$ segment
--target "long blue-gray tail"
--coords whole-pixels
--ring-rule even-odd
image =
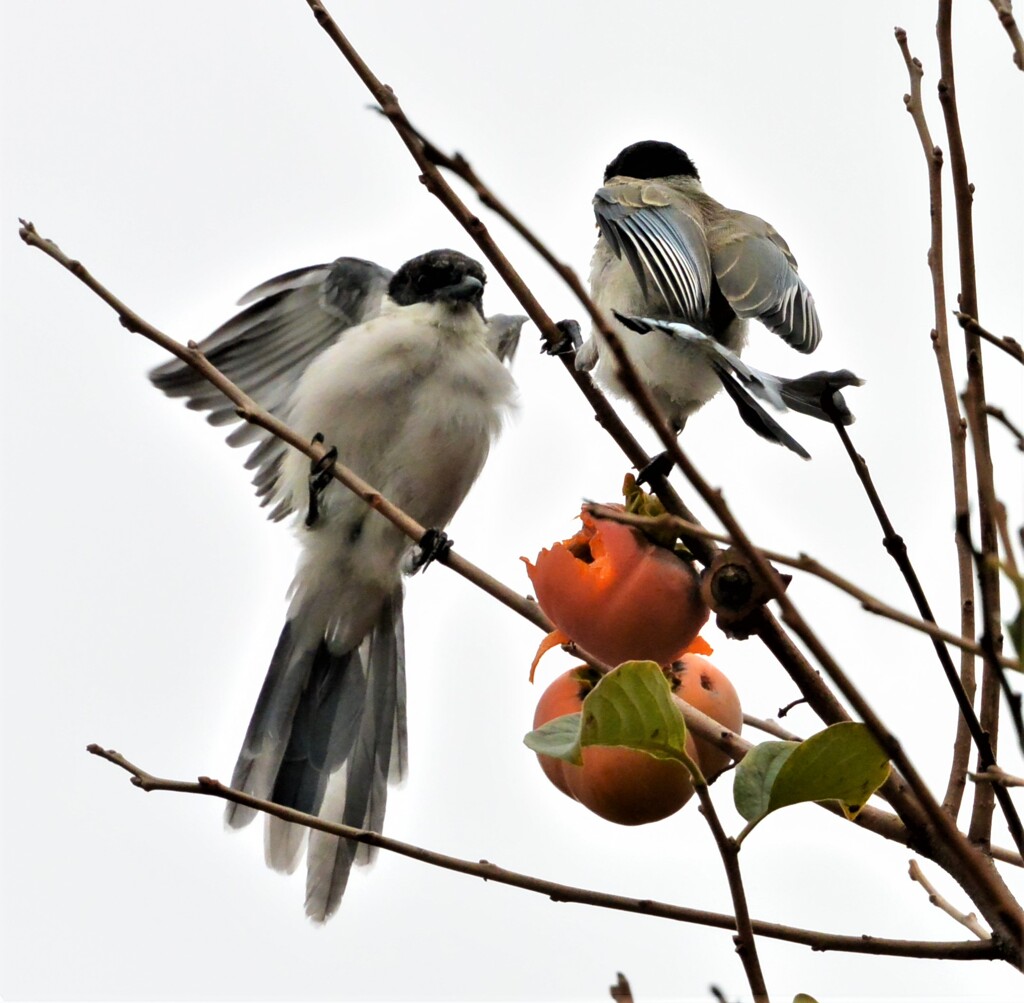
[[[334,653],[322,631],[304,630],[300,615],[285,623],[255,708],[232,776],[232,786],[282,805],[357,828],[381,831],[385,814],[388,780],[397,781],[404,775],[406,760],[405,674],[402,620],[402,591],[400,586],[384,603],[374,627],[356,648]],[[321,922],[335,911],[342,898],[353,862],[369,863],[375,848],[315,831],[309,831],[306,913]],[[265,840],[266,863],[277,870],[292,871],[300,860],[307,829],[267,816]],[[226,824],[236,828],[248,824],[257,813],[252,809],[232,804],[226,809]]]

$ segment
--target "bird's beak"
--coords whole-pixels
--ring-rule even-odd
[[[437,290],[437,299],[452,302],[471,302],[480,300],[484,284],[474,276],[467,275],[458,283]]]

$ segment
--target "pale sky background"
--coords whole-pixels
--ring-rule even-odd
[[[352,253],[393,266],[434,246],[475,247],[417,180],[413,161],[302,2],[7,2],[2,6],[3,552],[0,994],[9,999],[601,1000],[621,970],[639,1001],[708,999],[712,982],[733,999],[750,997],[729,933],[562,903],[386,855],[354,876],[339,915],[320,930],[303,917],[303,876],[283,878],[264,868],[260,827],[226,835],[218,801],[135,791],[126,775],[83,751],[96,741],[167,777],[228,777],[283,618],[295,547],[287,530],[263,520],[241,460],[200,417],[151,389],[144,374],[163,357],[64,271],[17,240],[17,216],[27,217],[146,318],[180,340],[202,337],[230,315],[239,294],[278,272]],[[901,98],[909,86],[892,25],[902,24],[925,67],[928,110],[936,142],[946,148],[936,96],[935,5],[718,2],[335,3],[331,10],[378,75],[395,88],[412,120],[445,149],[459,149],[564,260],[586,273],[594,237],[590,200],[609,158],[638,138],[670,139],[692,154],[712,195],[770,220],[790,242],[820,309],[825,341],[810,361],[756,327],[746,358],[775,373],[848,366],[869,381],[847,397],[859,418],[852,431],[945,625],[957,624],[948,447],[932,349],[925,163]],[[714,843],[694,804],[671,820],[634,830],[609,825],[555,791],[522,744],[539,691],[526,681],[539,632],[441,567],[410,583],[407,607],[411,774],[390,799],[386,832],[413,843],[582,886],[729,912],[731,906]],[[529,325],[516,366],[522,407],[450,530],[459,552],[523,592],[529,586],[519,558],[571,533],[581,497],[615,500],[626,465],[556,361],[541,356]],[[715,400],[690,422],[683,441],[708,480],[722,488],[755,541],[786,552],[806,551],[904,610],[911,604],[832,429],[796,414],[782,420],[815,457],[807,463],[749,433],[727,400]],[[807,805],[769,819],[744,847],[741,864],[754,917],[836,932],[945,940],[967,935],[906,879],[908,852]],[[981,319],[992,331],[1022,337],[1024,81],[989,3],[956,4],[957,82],[975,200]],[[955,708],[927,639],[862,613],[851,599],[799,577],[789,591],[942,795]],[[761,938],[761,959],[773,998],[1019,1000],[1021,978],[1005,966],[822,954]],[[759,642],[727,641],[712,627],[706,635],[751,713],[768,717],[798,694]],[[478,210],[555,319],[582,311],[543,263],[482,209]],[[1021,369],[996,350],[984,351],[990,398],[1021,423]],[[999,491],[1021,520],[1021,459],[1004,429],[992,428]],[[739,831],[727,781],[713,791],[728,830]],[[497,279],[485,296],[490,312],[518,309]],[[925,861],[925,870],[959,907],[969,907],[953,881]],[[539,672],[543,684],[572,663],[555,652]],[[798,708],[786,724],[811,732],[813,716]],[[1020,773],[1020,757],[1008,746],[1003,766]],[[1024,872],[1006,869],[1013,888],[1024,892]]]

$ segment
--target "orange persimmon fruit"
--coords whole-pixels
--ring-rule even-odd
[[[740,733],[743,719],[741,706],[737,692],[727,677],[706,658],[696,654],[685,654],[673,665],[670,673],[673,683],[673,694],[680,698],[735,733]],[[728,753],[695,736],[694,741],[699,765],[706,778],[711,780],[729,765],[731,758]]]
[[[619,747],[589,746],[582,750],[582,767],[552,757],[538,755],[539,762],[548,779],[562,792],[578,801],[599,816],[622,825],[638,825],[660,820],[679,810],[695,794],[688,770],[678,761],[659,759],[643,752]],[[580,712],[584,698],[601,676],[594,670],[582,665],[559,676],[546,690],[538,703],[534,718],[534,729],[563,715]],[[696,744],[688,736],[686,748],[692,759],[696,757]]]
[[[533,563],[523,557],[540,606],[561,634],[556,640],[571,639],[596,658],[612,666],[634,659],[667,664],[693,645],[700,650],[709,651],[697,635],[710,613],[701,597],[697,575],[692,565],[671,551],[652,542],[636,529],[613,521],[595,518],[584,510],[580,516],[584,527],[569,539],[542,550]]]

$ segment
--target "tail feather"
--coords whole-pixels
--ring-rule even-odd
[[[373,831],[381,831],[385,814],[388,782],[403,778],[406,765],[405,685],[404,644],[401,615],[401,593],[397,591],[386,604],[375,627],[361,648],[366,658],[368,682],[359,729],[346,768],[331,775],[320,814],[324,817],[340,819],[344,824]],[[308,855],[306,913],[310,918],[322,922],[336,911],[345,890],[353,863],[369,864],[376,856],[376,848],[320,832],[311,832]]]
[[[331,652],[325,638],[302,630],[297,618],[288,622],[282,631],[235,767],[232,786],[283,805],[359,828],[380,831],[384,819],[388,781],[400,780],[405,772],[406,748],[404,641],[402,623],[402,590],[399,586],[385,602],[373,629],[357,648],[338,654]],[[375,849],[311,830],[308,856],[307,915],[322,922],[338,908],[353,862],[369,863]],[[308,829],[268,815],[265,834],[265,854],[269,867],[290,873],[300,861]],[[231,827],[245,826],[256,814],[255,810],[229,804],[225,819]]]
[[[282,630],[248,727],[232,776],[231,786],[260,798],[269,798],[286,748],[292,725],[309,669],[312,654],[297,650],[292,621],[288,621]],[[240,828],[250,823],[257,816],[254,808],[230,803],[225,810],[225,823],[233,828]]]
[[[822,399],[824,394],[831,392],[831,399],[842,425],[851,425],[855,419],[840,391],[846,387],[863,385],[864,381],[847,369],[837,371],[817,371],[795,379],[780,378],[780,392],[783,399],[790,409],[827,421],[833,420],[822,406]]]
[[[785,446],[804,459],[810,459],[810,453],[767,413],[742,384],[725,366],[712,363],[724,388],[735,404],[742,420],[748,427],[767,440]]]

